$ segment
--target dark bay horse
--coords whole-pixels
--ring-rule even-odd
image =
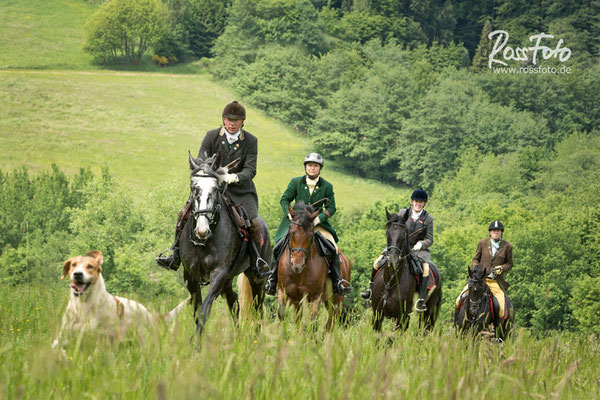
[[[289,212],[292,217],[289,232],[289,243],[281,255],[278,266],[278,315],[281,320],[284,316],[286,303],[291,303],[298,312],[302,300],[306,298],[311,308],[311,319],[315,320],[321,304],[325,302],[328,306],[329,317],[327,323],[328,328],[332,327],[333,319],[339,315],[344,296],[333,293],[331,281],[328,277],[328,264],[325,257],[320,255],[315,240],[316,235],[313,223],[314,218],[319,214],[320,210],[315,210],[313,206],[299,201],[295,207],[297,211],[288,206]],[[349,282],[351,265],[347,257],[339,249],[340,259],[340,271],[341,277]]]
[[[194,305],[194,314],[198,335],[202,333],[211,310],[212,304],[216,297],[222,294],[225,298],[233,316],[237,319],[239,308],[237,295],[232,287],[232,281],[235,276],[243,272],[248,279],[246,284],[241,286],[242,290],[251,290],[255,310],[261,310],[264,299],[264,285],[266,277],[259,277],[253,268],[250,268],[247,252],[247,246],[239,233],[236,225],[229,213],[224,198],[226,187],[223,179],[233,165],[219,167],[219,156],[193,158],[190,153],[189,162],[191,173],[191,184],[192,215],[185,225],[179,240],[180,254],[184,270],[184,277]],[[263,220],[259,216],[264,242],[260,249],[261,257],[270,263],[271,249],[268,228]],[[201,286],[210,284],[206,297],[202,301]],[[200,307],[200,316],[197,315]]]
[[[390,214],[386,209],[387,222],[386,233],[388,260],[375,277],[372,290],[373,328],[377,331],[381,330],[384,317],[395,319],[396,329],[406,330],[410,320],[410,314],[413,309],[413,304],[417,295],[417,284],[415,276],[411,270],[408,259],[410,254],[408,229],[406,223],[409,213],[405,213],[405,217],[401,217],[397,214]],[[420,313],[419,327],[424,329],[426,333],[432,330],[436,322],[441,305],[442,295],[441,277],[435,266],[430,262],[430,274],[434,274],[435,286],[430,290],[426,303],[427,311]]]
[[[460,330],[461,333],[471,332],[475,335],[488,330],[489,327],[493,327],[493,333],[498,340],[504,340],[513,330],[514,310],[508,296],[506,296],[505,313],[505,318],[499,318],[498,315],[499,310],[497,302],[493,302],[493,298],[489,288],[486,283],[486,278],[489,271],[483,266],[478,265],[468,269],[468,295],[459,301],[459,306],[455,309],[454,324],[455,328]]]

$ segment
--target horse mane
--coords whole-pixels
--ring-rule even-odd
[[[302,201],[297,201],[293,208],[297,213],[297,223],[305,229],[309,228],[313,223],[311,216],[315,212],[315,208],[311,204],[307,204]]]

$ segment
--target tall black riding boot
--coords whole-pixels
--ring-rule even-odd
[[[329,270],[330,274],[329,275],[332,280],[333,292],[342,295],[348,295],[352,290],[350,283],[341,277],[340,268],[341,263],[339,253],[334,253],[330,259],[331,261],[331,265]]]
[[[270,268],[267,262],[260,256],[260,252],[259,250],[261,246],[263,241],[262,231],[257,217],[251,221],[250,232],[250,237],[249,244],[251,248],[249,254],[250,262],[251,267],[254,268],[258,276],[265,276],[270,272]]]
[[[374,279],[378,269],[372,268],[370,281],[369,284],[369,288],[362,292],[361,293],[361,297],[366,300],[368,300],[371,298],[372,292],[372,288]]]
[[[427,292],[427,288],[429,281],[429,275],[428,275],[424,277],[422,276],[420,281],[419,292],[419,297],[416,304],[415,309],[417,311],[422,312],[427,311],[426,300]]]

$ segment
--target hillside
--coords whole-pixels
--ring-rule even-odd
[[[77,172],[80,167],[90,167],[97,172],[104,166],[121,182],[139,193],[175,181],[182,191],[187,190],[187,150],[196,155],[205,132],[219,125],[221,108],[236,95],[211,81],[207,75],[182,75],[101,71],[93,72],[59,71],[20,71],[10,70],[0,72],[0,100],[4,106],[0,112],[0,145],[4,150],[0,156],[0,169],[12,169],[24,165],[33,171],[48,168],[53,162],[67,172]],[[248,107],[248,118],[245,128],[259,137],[259,158],[256,182],[259,193],[283,192],[290,177],[302,174],[302,161],[305,154],[312,151],[308,141],[284,125],[252,107]],[[366,206],[378,199],[400,196],[404,191],[370,181],[332,171],[332,164],[327,162],[323,175],[335,183],[338,201],[342,207],[351,205]]]

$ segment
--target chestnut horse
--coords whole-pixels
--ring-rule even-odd
[[[411,270],[408,259],[410,255],[409,236],[406,221],[410,213],[405,213],[404,219],[395,213],[391,215],[386,209],[387,223],[386,233],[388,260],[375,277],[372,290],[373,328],[380,332],[384,317],[394,318],[396,322],[396,329],[406,330],[409,323],[417,288],[416,276]],[[441,277],[436,267],[430,262],[430,274],[435,278],[435,286],[430,291],[426,301],[427,311],[420,313],[419,326],[425,329],[425,333],[431,331],[435,324],[441,305],[442,298]]]
[[[328,305],[329,317],[327,323],[328,330],[332,327],[333,318],[337,317],[340,312],[344,296],[332,292],[331,279],[327,278],[329,268],[325,257],[320,255],[315,240],[315,232],[313,221],[320,211],[309,204],[305,205],[302,201],[297,203],[295,207],[298,211],[288,207],[292,219],[290,224],[288,245],[282,253],[278,263],[278,315],[281,320],[284,316],[286,303],[292,304],[298,312],[302,300],[306,298],[311,308],[311,320],[315,319],[322,302]],[[340,271],[341,277],[349,282],[351,265],[347,257],[339,249],[340,261]]]

